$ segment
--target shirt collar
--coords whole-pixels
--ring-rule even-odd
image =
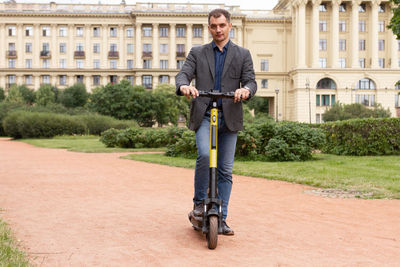
[[[229,40],[223,48],[224,51],[226,52],[228,49],[229,45],[231,41]],[[215,51],[216,47],[218,50],[219,51],[220,51],[215,42],[213,40],[212,42],[212,46]]]

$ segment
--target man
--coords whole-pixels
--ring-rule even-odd
[[[219,113],[218,146],[218,197],[222,200],[223,226],[223,235],[233,235],[234,231],[227,225],[226,221],[228,210],[228,206],[232,185],[232,172],[237,135],[238,131],[243,129],[243,114],[241,101],[249,98],[256,93],[257,87],[251,56],[248,50],[238,46],[229,40],[229,33],[232,27],[230,20],[230,13],[223,9],[215,9],[210,12],[208,18],[208,28],[213,38],[211,43],[192,48],[181,70],[176,77],[176,94],[185,95],[188,99],[192,97],[190,110],[189,129],[196,131],[196,142],[198,153],[195,172],[194,183],[195,190],[193,200],[195,209],[190,213],[197,217],[201,217],[203,212],[202,201],[207,198],[207,193],[209,178],[209,156],[210,150],[209,146],[210,120],[210,98],[200,97],[197,90],[208,91],[235,92],[234,99],[223,99],[218,103]],[[196,87],[190,85],[193,78],[196,82]]]

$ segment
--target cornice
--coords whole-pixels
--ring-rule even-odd
[[[265,22],[272,23],[292,23],[292,19],[290,17],[287,17],[283,18],[245,18],[245,22],[262,23],[267,23]]]
[[[35,13],[15,12],[1,12],[0,10],[0,16],[3,17],[100,17],[105,18],[103,17],[112,18],[119,18],[124,17],[129,18],[131,14],[127,13],[121,14],[114,13],[110,14],[94,13],[93,14],[89,13],[38,13],[40,12]]]

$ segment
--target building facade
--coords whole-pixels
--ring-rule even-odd
[[[142,85],[150,89],[161,83],[175,83],[175,77],[191,48],[211,41],[207,26],[208,12],[215,8],[225,8],[232,13],[233,28],[230,34],[232,41],[249,49],[252,54],[259,89],[257,95],[269,99],[270,114],[278,120],[288,120],[308,122],[321,122],[324,111],[337,101],[348,104],[358,102],[370,107],[378,103],[390,110],[393,116],[399,116],[399,88],[395,85],[400,78],[399,57],[399,43],[386,27],[392,17],[389,1],[361,1],[281,0],[272,11],[242,10],[237,6],[202,4],[175,4],[141,3],[127,6],[123,0],[120,5],[57,4],[53,2],[46,4],[0,3],[0,59],[0,87],[7,89],[13,84],[24,84],[36,90],[43,84],[51,84],[61,89],[78,82],[84,83],[89,91],[98,86],[127,79],[133,84]]]

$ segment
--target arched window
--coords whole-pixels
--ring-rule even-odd
[[[371,79],[367,78],[363,78],[358,81],[356,85],[356,89],[376,89],[376,85],[375,84]]]
[[[336,89],[336,84],[332,79],[328,78],[324,78],[320,80],[317,84],[317,89]]]

